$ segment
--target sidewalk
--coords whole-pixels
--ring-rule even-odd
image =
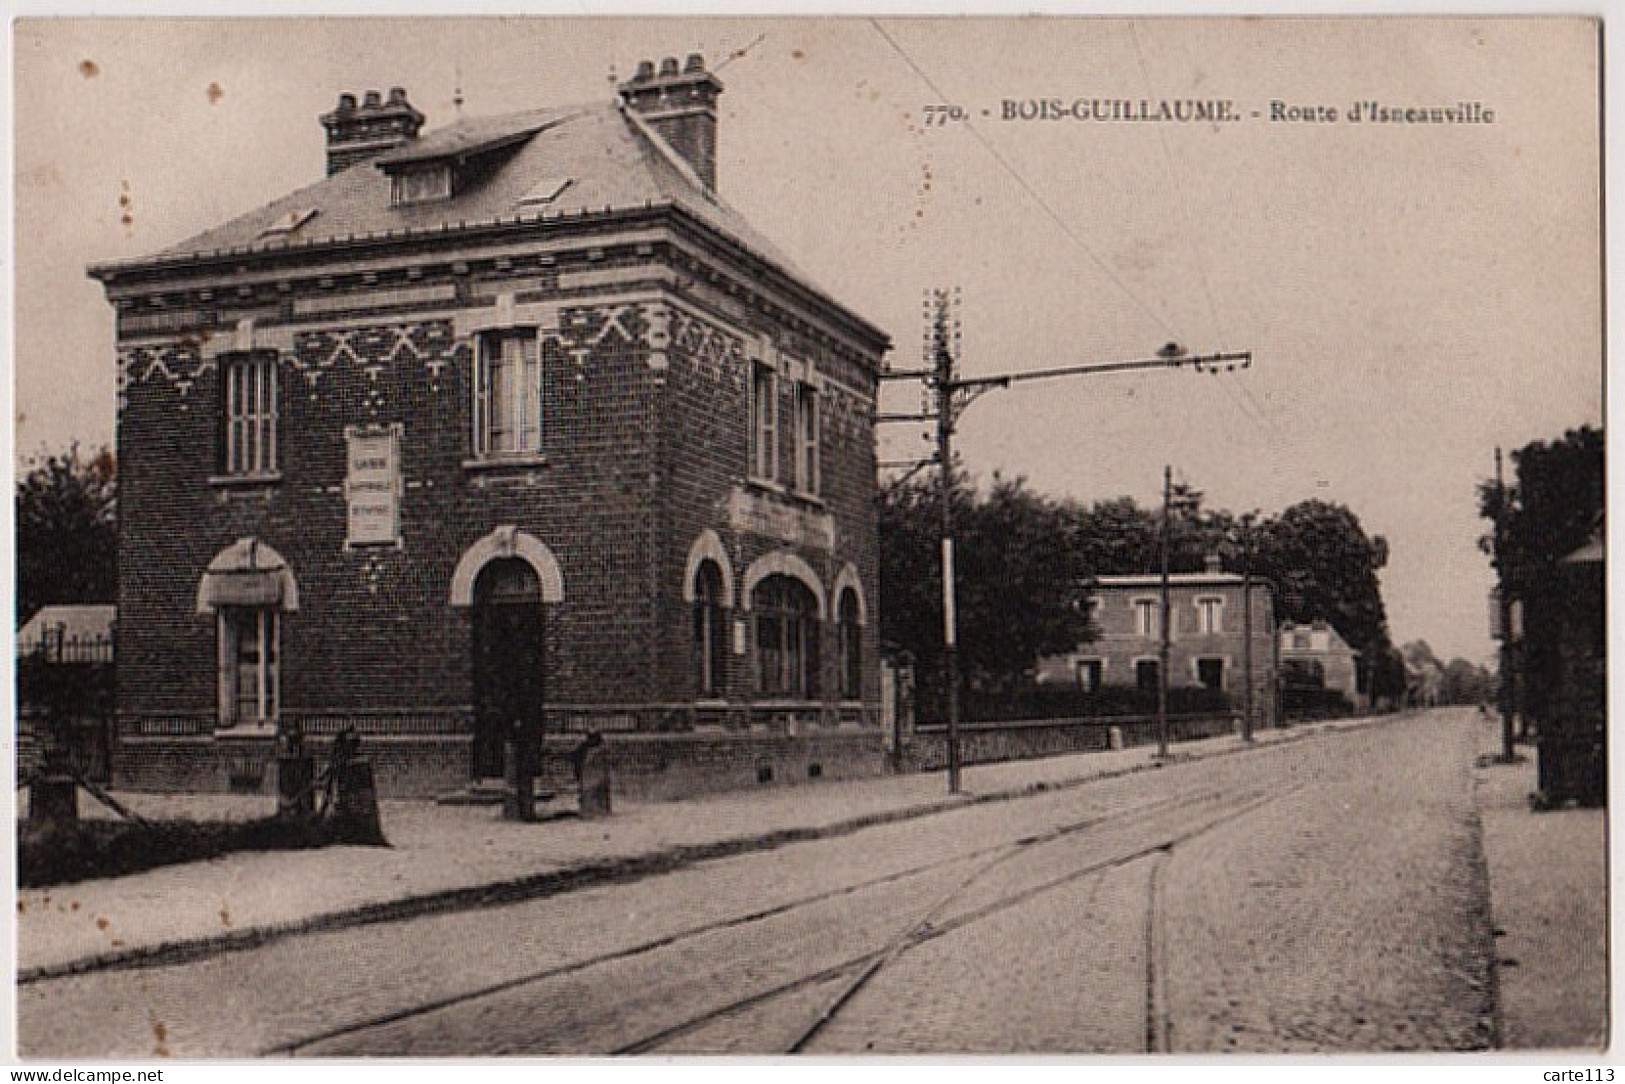
[[[1608,970],[1609,966],[1606,810],[1572,808],[1533,814],[1527,798],[1537,790],[1537,762],[1534,748],[1519,746],[1520,761],[1510,765],[1481,760],[1476,787],[1495,926],[1502,1048],[1509,1051],[1558,1049],[1599,1051],[1607,1039]],[[1484,726],[1481,747],[1487,759],[1500,755],[1500,721],[1491,718]]]
[[[973,802],[1011,799],[1038,789],[1067,786],[1154,767],[1155,749],[1150,746],[964,768],[962,795],[948,795],[944,772],[778,787],[671,803],[618,805],[612,818],[599,821],[564,819],[528,824],[502,821],[496,808],[441,806],[426,802],[383,802],[380,813],[390,848],[337,846],[319,850],[235,853],[216,860],[17,893],[17,964],[19,981],[147,958],[180,959],[231,944],[253,944],[281,934],[429,913],[556,892],[598,881],[654,873],[696,861],[943,811]],[[154,818],[253,818],[274,812],[274,799],[260,796],[120,794],[137,813]],[[1237,737],[1227,736],[1173,746],[1172,757],[1181,760],[1242,752],[1247,748]],[[1360,719],[1258,732],[1260,746],[1374,722]],[[96,803],[81,796],[81,807],[89,816]]]

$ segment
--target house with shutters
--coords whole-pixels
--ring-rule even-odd
[[[92,267],[115,312],[119,372],[120,552],[116,782],[134,788],[271,791],[276,739],[298,734],[310,745],[354,726],[385,795],[434,795],[502,774],[506,742],[539,732],[554,751],[602,734],[619,792],[652,796],[880,772],[874,404],[887,335],[820,288],[720,198],[716,170],[718,78],[694,56],[642,64],[611,101],[462,120],[432,131],[403,90],[342,96],[312,134],[327,141],[327,177],[150,257]]]
[[[1169,644],[1167,685],[1170,689],[1205,688],[1223,692],[1239,714],[1245,701],[1249,671],[1253,692],[1254,725],[1269,726],[1275,722],[1275,623],[1272,594],[1267,582],[1220,570],[1216,559],[1210,559],[1206,571],[1168,575]],[[1041,658],[1034,676],[1041,685],[1074,687],[1083,694],[1097,693],[1107,686],[1128,686],[1155,695],[1159,684],[1162,638],[1162,580],[1158,574],[1102,575],[1091,584],[1090,615],[1095,637],[1072,652]]]

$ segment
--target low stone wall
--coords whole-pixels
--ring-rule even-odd
[[[613,795],[634,800],[662,801],[762,786],[875,777],[888,770],[881,732],[874,727],[809,728],[799,733],[712,732],[604,735]],[[269,736],[248,738],[189,736],[147,737],[124,737],[115,756],[114,787],[134,791],[276,794],[275,742]],[[373,765],[378,794],[386,798],[435,798],[470,786],[471,738],[465,735],[363,736],[361,755]],[[581,740],[579,735],[556,735],[548,738],[542,785],[561,792],[575,788],[569,754]],[[319,773],[328,754],[326,739],[306,740]]]
[[[748,790],[764,786],[876,777],[886,773],[887,759],[879,730],[872,728],[844,730],[820,730],[796,734],[719,732],[660,735],[605,735],[605,749],[614,795],[635,800],[666,801],[719,792]],[[564,790],[575,785],[566,755],[579,739],[572,736],[548,742],[549,758],[543,775],[548,784]]]
[[[1155,716],[1046,719],[967,723],[960,726],[960,757],[962,765],[991,763],[1156,744],[1159,726]],[[939,771],[947,766],[947,728],[940,724],[918,724],[902,758],[906,771]],[[1238,723],[1229,715],[1175,716],[1168,720],[1170,742],[1195,740],[1234,732]]]
[[[155,792],[276,794],[275,742],[270,736],[220,739],[206,736],[126,737],[120,741],[114,760],[113,786],[118,789]],[[362,756],[372,763],[379,796],[394,798],[434,797],[469,784],[470,740],[467,736],[401,736],[363,740]],[[319,772],[326,761],[328,744],[324,739],[307,741]]]

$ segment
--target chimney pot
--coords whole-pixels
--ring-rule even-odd
[[[687,54],[687,71],[680,72],[677,57],[666,57],[660,61],[658,77],[653,63],[646,60],[639,63],[636,76],[618,87],[624,106],[642,116],[676,154],[687,162],[707,189],[714,190],[716,186],[716,101],[724,87],[714,74],[706,70],[702,54]]]
[[[348,92],[340,94],[337,109],[318,118],[327,133],[327,173],[331,175],[354,164],[415,140],[425,120],[424,116],[409,103],[406,90],[401,87],[390,87],[387,106],[378,90],[369,90],[365,94],[362,105],[358,108],[356,95]]]

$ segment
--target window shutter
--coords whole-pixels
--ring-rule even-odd
[[[487,337],[476,340],[472,373],[473,443],[475,455],[482,456],[489,452],[489,381],[488,374],[490,343]]]

